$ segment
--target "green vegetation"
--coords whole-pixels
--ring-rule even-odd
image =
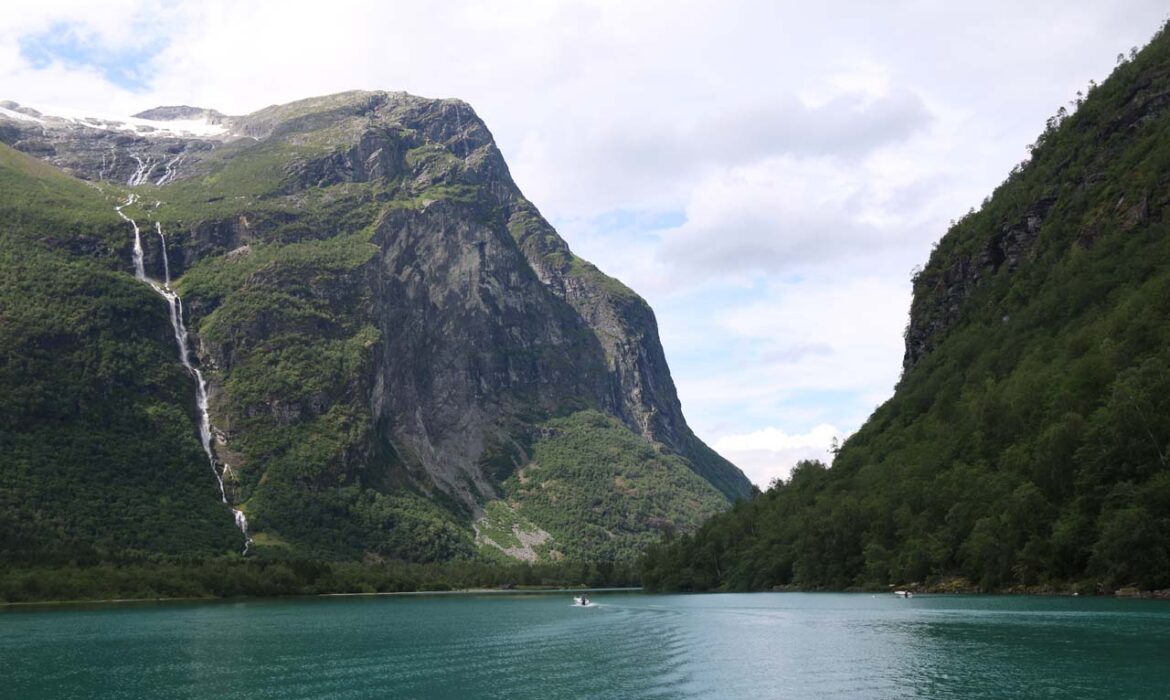
[[[630,432],[620,421],[594,410],[586,410],[546,422],[532,448],[532,460],[504,483],[505,495],[516,511],[555,536],[552,546],[556,553],[571,559],[626,561],[633,559],[664,530],[692,531],[701,521],[726,507],[726,502],[715,488],[694,473],[683,458],[663,451]]]
[[[0,143],[0,220],[0,230],[9,242],[34,244],[44,248],[91,258],[107,267],[123,269],[129,265],[130,240],[124,225],[114,212],[115,200],[97,189],[65,174],[57,169]]]
[[[364,114],[385,97],[385,93],[361,91],[357,90],[309,98],[282,105],[274,105],[255,112],[246,118],[246,128],[250,133],[261,134],[272,132],[280,136],[299,135],[320,136],[334,132],[351,125],[352,121]]]
[[[1170,88],[1170,37],[1163,33],[1101,86],[1094,86],[1073,115],[1059,114],[1034,146],[1031,162],[1016,170],[984,205],[951,228],[916,279],[912,315],[919,329],[947,317],[955,290],[970,285],[957,317],[932,338],[933,348],[905,373],[896,392],[842,448],[830,469],[816,463],[801,463],[790,480],[706,523],[694,537],[681,537],[653,549],[644,562],[644,580],[650,588],[755,590],[788,584],[811,588],[877,587],[961,577],[985,589],[1079,586],[1091,591],[1131,585],[1148,589],[1170,586],[1170,262],[1170,115],[1164,98]],[[962,275],[1002,256],[1005,231],[1025,229],[1028,217],[1041,219],[1034,243],[1021,246],[1016,266],[1006,260],[976,281]]]
[[[382,532],[361,527],[375,519],[379,525],[393,526],[391,511],[413,523],[421,513],[405,495],[391,497],[357,488],[362,476],[355,472],[355,459],[370,443],[372,426],[363,404],[379,332],[365,321],[362,312],[370,303],[365,265],[378,253],[367,231],[282,245],[261,242],[242,254],[204,259],[184,276],[179,287],[192,309],[214,309],[201,317],[198,328],[202,343],[225,361],[218,371],[208,374],[222,387],[223,397],[216,405],[216,423],[231,426],[233,436],[223,452],[233,469],[235,495],[258,532],[266,532],[284,545],[302,546],[323,556],[353,557],[365,550],[408,558],[427,558],[422,552],[403,551],[403,538],[414,530],[405,526],[391,543]],[[451,534],[450,516],[436,511],[423,519],[445,536],[418,542],[419,549],[439,549],[440,558],[453,555],[442,547],[460,549],[457,541],[470,539],[465,533]],[[376,480],[382,475],[373,473],[366,480]]]
[[[420,173],[420,178],[427,182],[440,182],[459,172],[463,165],[462,161],[443,145],[435,143],[429,143],[410,149],[406,154],[405,158],[407,166],[414,172]]]
[[[500,549],[521,548],[523,544],[518,535],[539,535],[540,529],[502,501],[490,501],[485,507],[485,515],[476,524],[477,535],[489,545],[493,544]],[[549,545],[541,545],[539,549],[546,553]]]
[[[571,254],[568,273],[573,277],[586,279],[598,288],[603,290],[614,299],[629,300],[635,300],[641,304],[646,303],[624,284],[615,278],[606,275],[591,263]]]
[[[0,569],[0,602],[20,603],[50,601],[312,595],[331,593],[384,593],[410,591],[446,591],[485,588],[523,589],[549,587],[604,587],[637,586],[637,574],[631,564],[566,562],[533,564],[473,561],[421,564],[398,562],[325,562],[306,560],[250,559],[185,559],[171,560],[134,560],[110,563],[48,567],[20,567]]]
[[[188,143],[179,180],[134,186],[137,202],[123,209],[142,227],[146,274],[162,279],[162,251],[154,223],[165,233],[170,273],[209,393],[215,450],[231,505],[246,514],[254,539],[247,556],[199,442],[192,381],[179,363],[166,303],[131,275],[131,229],[113,210],[129,194],[125,188],[91,185],[0,144],[0,481],[0,596],[9,600],[118,597],[262,595],[518,584],[630,583],[630,563],[659,530],[689,531],[727,503],[689,464],[595,410],[611,380],[597,332],[550,284],[547,290],[504,231],[542,247],[541,256],[617,310],[634,343],[656,343],[650,310],[632,291],[575,256],[513,186],[481,123],[452,123],[451,103],[375,93],[350,93],[265,109],[234,124],[256,136],[208,147]],[[421,451],[435,445],[439,459],[469,459],[443,445],[451,424],[402,414],[399,393],[416,392],[420,408],[483,412],[487,420],[479,468],[507,501],[479,502],[441,492]],[[447,405],[430,384],[440,373],[470,391]],[[501,550],[526,547],[556,565],[515,566]],[[425,354],[455,336],[466,343],[435,367]],[[80,145],[79,172],[90,166],[84,137],[65,134],[62,153]],[[401,435],[410,420],[418,420],[422,446]],[[481,505],[487,517],[472,525]]]
[[[151,185],[139,187],[144,201],[163,197],[162,205],[149,217],[159,219],[167,231],[179,234],[176,243],[189,246],[196,230],[209,224],[221,224],[242,228],[247,239],[284,243],[362,230],[375,219],[381,201],[399,196],[394,181],[371,187],[349,182],[333,182],[316,188],[298,181],[298,169],[310,169],[317,163],[328,162],[335,152],[312,146],[292,145],[278,141],[253,143],[237,141],[214,152],[201,163],[208,174],[177,181],[158,188]],[[213,249],[207,252],[219,254],[230,252],[226,249]]]
[[[563,272],[568,276],[586,281],[594,288],[602,291],[617,302],[646,304],[639,296],[620,281],[607,275],[591,263],[573,254],[556,232],[530,203],[524,201],[516,205],[507,223],[508,230],[513,239],[523,248],[541,259],[545,265]]]
[[[196,435],[192,381],[178,363],[166,305],[155,293],[125,273],[110,272],[110,268],[129,268],[129,260],[109,257],[128,250],[129,232],[113,213],[114,204],[95,190],[0,145],[0,191],[4,191],[0,213],[0,365],[0,561],[52,562],[119,552],[218,554],[239,550],[241,542],[227,509],[217,502],[217,488]]]

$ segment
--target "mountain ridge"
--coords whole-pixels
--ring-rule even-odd
[[[553,433],[610,430],[587,420],[542,427],[548,420],[596,409],[665,454],[679,457],[663,468],[694,474],[672,488],[682,500],[660,503],[629,531],[607,528],[617,513],[583,514],[605,537],[585,536],[562,522],[541,557],[629,557],[662,526],[689,529],[724,500],[748,494],[747,478],[695,438],[683,418],[650,309],[635,293],[577,257],[515,186],[488,129],[465,103],[391,93],[349,92],[268,108],[239,118],[200,108],[172,107],[140,112],[138,118],[212,117],[221,129],[212,138],[92,122],[0,118],[0,141],[85,178],[115,198],[137,193],[125,214],[159,234],[141,238],[145,274],[161,281],[165,267],[184,303],[208,385],[216,451],[231,498],[255,527],[256,551],[442,559],[474,552],[470,521],[485,518],[484,504],[502,499],[522,515],[526,496],[508,480]],[[114,267],[130,257],[127,244],[103,251]],[[427,551],[427,539],[446,544]]]

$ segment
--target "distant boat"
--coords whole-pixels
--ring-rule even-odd
[[[913,593],[911,591],[897,590],[894,591],[894,595],[901,598],[909,598],[913,597]]]
[[[587,607],[592,605],[592,604],[585,595],[574,596],[574,605]]]

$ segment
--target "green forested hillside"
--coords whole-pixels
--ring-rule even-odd
[[[807,587],[881,586],[962,577],[983,588],[1079,585],[1091,589],[1133,585],[1146,588],[1170,587],[1170,208],[1170,37],[1161,31],[1148,46],[1088,93],[1071,115],[1062,109],[1034,145],[1031,160],[1015,170],[987,201],[948,230],[915,280],[905,370],[894,395],[843,445],[831,468],[804,462],[787,482],[709,522],[696,534],[656,548],[645,561],[645,582],[651,587],[693,589],[757,589],[789,584]]]
[[[124,227],[113,211],[114,200],[0,143],[0,265],[0,423],[0,560],[48,563],[105,556],[112,553],[221,554],[239,550],[243,541],[218,498],[216,483],[198,441],[190,379],[177,362],[166,307],[152,291],[129,275],[111,270],[128,250]]]
[[[650,444],[628,431],[618,420],[589,409],[546,422],[532,449],[532,460],[514,474],[503,485],[508,500],[519,513],[542,525],[553,537],[549,549],[571,559],[597,559],[609,561],[634,561],[662,530],[693,531],[706,518],[725,508],[725,501],[715,487],[687,468],[681,458]]]

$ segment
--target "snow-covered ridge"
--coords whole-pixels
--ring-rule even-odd
[[[0,103],[0,118],[6,117],[13,120],[38,123],[46,127],[64,127],[75,126],[112,131],[123,131],[147,138],[154,137],[167,138],[180,137],[220,139],[231,134],[223,120],[210,116],[194,119],[161,120],[127,116],[106,115],[88,110],[61,108],[32,108],[12,102]]]
[[[0,106],[0,116],[7,117],[19,121],[28,121],[40,123],[43,123],[43,120],[2,106]]]

